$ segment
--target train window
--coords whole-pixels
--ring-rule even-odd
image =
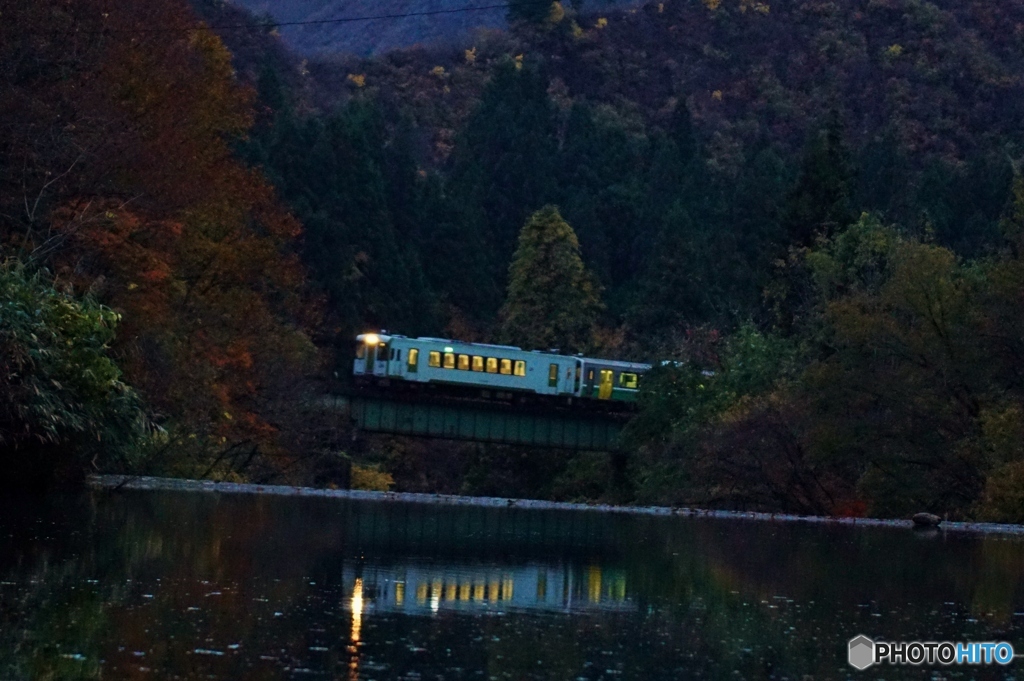
[[[470,370],[470,357],[467,355],[459,354],[457,360],[458,358],[457,369],[466,371]]]
[[[488,357],[486,360],[486,373],[498,373],[498,358]]]
[[[549,370],[548,383],[549,387],[557,387],[558,375],[558,365],[554,363],[549,365]]]
[[[441,353],[437,351],[430,351],[428,355],[428,366],[434,368],[440,368],[441,364]]]
[[[638,375],[635,373],[622,372],[619,377],[619,385],[621,388],[632,389],[637,389],[638,385]]]
[[[512,364],[511,360],[507,359],[500,359],[500,373],[504,375],[510,375],[512,372]]]
[[[525,377],[526,373],[526,364],[524,360],[519,360],[514,362],[514,372],[513,372],[515,376]]]
[[[402,354],[400,353],[402,353],[401,349],[399,349],[395,351],[395,355],[394,359],[399,362],[401,362]]]
[[[357,359],[364,359],[366,354],[366,348],[365,344],[360,343],[357,348],[356,355]]]
[[[480,356],[472,356],[472,371],[477,372],[484,372],[484,358]]]
[[[443,367],[446,369],[454,369],[456,361],[454,353],[446,352],[444,354],[444,358]]]
[[[417,372],[418,368],[418,352],[419,352],[417,348],[410,348],[407,354],[407,370],[410,372]]]
[[[589,383],[593,383],[594,379],[594,370],[590,369],[587,374],[587,380]]]

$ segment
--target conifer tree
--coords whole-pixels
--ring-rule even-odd
[[[853,174],[849,151],[844,140],[842,122],[837,112],[833,111],[829,116],[825,126],[812,138],[806,149],[799,177],[796,185],[787,198],[785,221],[791,243],[799,245],[809,245],[819,233],[832,234],[851,223],[854,217],[851,206],[851,189]]]
[[[508,5],[507,18],[510,22],[515,21],[524,21],[532,23],[539,23],[545,21],[551,15],[553,2],[542,0],[511,0]]]
[[[479,231],[487,236],[489,253],[497,254],[489,267],[490,272],[498,275],[495,281],[486,283],[491,288],[499,291],[505,286],[500,275],[506,268],[505,254],[512,252],[518,231],[532,209],[554,200],[556,182],[554,165],[557,148],[555,109],[547,93],[548,79],[529,63],[519,67],[515,62],[507,61],[497,67],[476,108],[456,142],[453,173],[449,185],[449,195],[458,203],[466,221],[465,230]],[[496,305],[483,312],[491,316]]]
[[[586,269],[580,256],[578,239],[571,226],[564,220],[555,206],[549,205],[534,213],[527,221],[520,234],[518,246],[509,270],[510,278],[507,297],[502,313],[504,340],[531,349],[557,348],[563,352],[576,352],[585,349],[591,340],[597,315],[601,308],[598,288],[591,273]]]

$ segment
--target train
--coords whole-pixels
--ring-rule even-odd
[[[572,404],[632,405],[636,402],[642,376],[652,368],[649,364],[564,355],[554,351],[524,350],[516,346],[478,343],[431,337],[410,338],[400,335],[381,332],[360,334],[356,338],[356,355],[353,365],[353,377],[357,383],[409,387],[431,386],[484,398],[511,400],[528,398],[541,398]]]

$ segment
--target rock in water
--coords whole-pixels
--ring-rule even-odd
[[[939,525],[942,520],[938,515],[922,512],[912,516],[912,520],[915,526],[920,527],[935,527]]]

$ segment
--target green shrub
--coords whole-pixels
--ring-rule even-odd
[[[67,293],[58,291],[43,273],[31,273],[17,261],[0,261],[0,461],[9,485],[79,476],[89,468],[125,469],[145,435],[147,422],[138,395],[122,381],[120,371],[107,352],[114,337],[118,314],[88,298],[79,300]]]

